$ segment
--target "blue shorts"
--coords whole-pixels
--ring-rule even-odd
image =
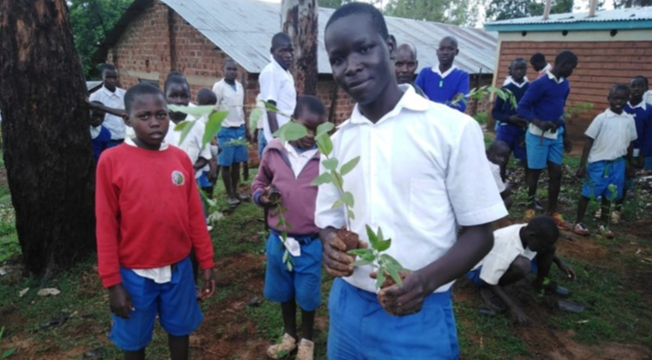
[[[176,336],[190,335],[201,323],[204,319],[197,301],[191,261],[189,256],[175,265],[170,283],[158,284],[152,280],[139,276],[132,269],[120,268],[122,285],[130,296],[135,310],[129,312],[130,318],[124,319],[113,315],[113,325],[109,337],[120,350],[127,351],[135,351],[145,348],[151,340],[155,319],[158,313],[160,325],[171,335]]]
[[[258,153],[259,159],[262,159],[262,155],[264,150],[267,145],[267,141],[264,135],[264,133],[263,129],[259,129],[258,144]]]
[[[244,125],[241,126],[236,128],[223,127],[218,134],[218,144],[221,150],[221,151],[218,155],[218,165],[226,167],[236,163],[247,162],[248,160],[248,150],[246,145],[233,145],[229,143],[233,141],[244,140],[246,139],[246,129]]]
[[[516,159],[525,160],[527,159],[526,148],[524,144],[521,143],[524,141],[525,132],[524,129],[513,125],[507,124],[503,124],[498,126],[496,133],[495,141],[502,141],[508,144]]]
[[[646,158],[645,156],[645,160],[643,169],[646,170],[652,170],[652,158],[651,156],[647,156]]]
[[[459,358],[459,348],[451,298],[451,291],[429,295],[425,300],[421,311],[412,315],[398,317],[388,314],[381,306],[376,294],[356,288],[340,278],[335,278],[329,298],[329,331],[327,345],[327,357],[331,360],[354,360],[373,359],[396,360],[446,360]]]
[[[558,129],[558,137],[555,139],[540,138],[540,136],[533,135],[528,130],[526,133],[526,148],[528,168],[530,169],[539,170],[547,168],[547,162],[549,162],[560,165],[562,164],[563,154],[564,149],[562,137],[562,133],[563,129]],[[542,144],[539,143],[542,139]]]
[[[478,286],[488,286],[488,285],[485,281],[480,278],[480,274],[482,269],[482,265],[476,269],[469,271],[466,276],[471,282]],[[531,261],[531,273],[533,274],[537,273],[537,267],[536,258],[532,260]]]
[[[618,200],[621,198],[625,182],[625,177],[626,167],[624,158],[620,158],[612,161],[599,161],[591,163],[587,166],[587,175],[582,188],[582,196],[595,199],[602,198]],[[615,194],[609,190],[609,185],[615,185]]]
[[[196,179],[196,184],[202,188],[208,188],[214,185],[208,180],[208,172],[206,171],[202,171],[202,173],[200,177]]]
[[[321,280],[322,246],[320,239],[316,238],[311,241],[305,237],[294,237],[299,241],[309,241],[301,246],[301,255],[297,257],[290,255],[293,261],[293,272],[288,271],[282,259],[285,248],[278,234],[271,233],[266,244],[266,253],[267,261],[264,288],[264,296],[272,301],[282,303],[294,300],[298,303],[301,309],[307,311],[314,311],[321,303]]]

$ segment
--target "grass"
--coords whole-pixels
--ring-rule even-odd
[[[454,292],[454,305],[462,357],[466,359],[486,359],[539,358],[538,348],[547,341],[547,333],[573,331],[573,340],[582,344],[596,344],[614,342],[651,346],[651,332],[650,293],[647,289],[650,278],[650,263],[642,262],[642,256],[628,249],[642,249],[650,258],[651,244],[649,239],[626,234],[617,241],[586,239],[610,255],[605,261],[596,262],[583,254],[564,257],[576,270],[579,277],[576,282],[566,282],[557,269],[552,269],[551,279],[569,288],[573,294],[572,300],[585,305],[586,311],[580,314],[567,314],[548,306],[545,300],[526,289],[518,296],[529,301],[530,316],[540,322],[534,330],[514,326],[505,316],[488,317],[478,313],[482,302],[476,288],[466,280],[457,281]],[[98,348],[104,349],[104,359],[120,359],[122,354],[105,338],[111,327],[107,293],[102,289],[95,268],[95,258],[91,258],[43,285],[38,279],[26,278],[15,272],[0,278],[0,327],[7,326],[0,348],[7,349],[9,340],[18,350],[10,359],[81,358],[84,352]],[[261,298],[265,264],[263,253],[265,242],[261,234],[263,227],[261,210],[251,203],[244,203],[220,221],[211,233],[217,262],[218,294],[201,305],[207,319],[196,334],[203,339],[202,345],[193,345],[194,356],[207,355],[212,346],[231,345],[246,348],[247,341],[258,339],[263,345],[273,343],[283,332],[279,305]],[[167,341],[165,332],[157,325],[152,343],[148,348],[148,358],[167,359]],[[643,205],[646,197],[636,193],[634,200],[627,203],[625,211],[629,218],[650,218],[651,214]],[[566,185],[561,193],[565,214],[573,213],[580,187],[575,185]],[[327,327],[317,325],[315,359],[326,359]],[[328,319],[327,302],[332,279],[323,273],[322,294],[323,305],[318,309],[318,320]],[[0,219],[0,240],[16,236],[12,217]],[[35,292],[42,287],[56,287],[63,292],[53,297],[38,297]],[[66,323],[57,327],[42,326],[63,313],[71,315]],[[10,207],[7,188],[0,186],[0,206]],[[220,184],[215,192],[219,195],[219,206],[227,208]],[[253,296],[262,300],[259,306],[244,305]],[[31,341],[27,347],[16,346],[12,338]],[[577,159],[565,156],[565,163],[575,169]],[[583,244],[563,243],[569,251]],[[523,209],[517,206],[511,214],[517,218]],[[18,297],[18,291],[31,288],[24,297]],[[527,337],[524,333],[537,334],[537,338]]]

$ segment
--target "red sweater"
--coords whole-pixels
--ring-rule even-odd
[[[185,258],[194,247],[201,269],[213,268],[213,247],[207,230],[200,198],[196,185],[193,167],[187,155],[173,145],[162,151],[152,151],[124,144],[105,151],[97,164],[96,197],[96,230],[99,274],[106,288],[122,283],[119,267],[134,269],[150,269],[174,264]]]

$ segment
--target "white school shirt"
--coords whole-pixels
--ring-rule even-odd
[[[617,159],[626,155],[631,142],[637,139],[637,132],[634,117],[630,114],[624,112],[617,114],[608,109],[597,116],[592,122],[584,134],[594,140],[587,162],[591,163],[599,161],[609,161]]]
[[[493,163],[488,160],[489,165],[495,182],[498,190],[500,194],[506,190],[506,186],[501,177],[501,171],[500,166],[497,165]]]
[[[125,90],[117,87],[113,93],[103,86],[98,90],[89,96],[89,101],[100,101],[107,107],[119,109],[125,109],[124,104],[124,100]],[[106,113],[103,125],[110,131],[112,140],[121,140],[126,138],[126,126],[123,119],[121,117]]]
[[[203,122],[195,119],[188,114],[185,120],[194,121],[194,125],[182,143],[180,145],[181,131],[174,131],[175,125],[171,120],[171,122],[164,140],[168,143],[181,149],[188,155],[193,165],[195,164],[200,157],[210,160],[212,158],[210,146],[206,146],[202,147],[202,141],[205,130],[205,126]],[[196,179],[200,177],[202,173],[207,167],[205,167],[195,172],[195,177]]]
[[[284,146],[287,151],[290,164],[296,180],[299,175],[304,168],[313,157],[318,150],[314,149],[308,150],[300,153],[287,141]]]
[[[407,269],[418,270],[442,257],[456,242],[458,226],[472,226],[489,223],[504,217],[508,214],[494,182],[477,180],[493,178],[486,157],[482,131],[477,122],[467,115],[445,105],[432,102],[418,95],[410,85],[401,85],[404,94],[396,106],[375,124],[363,116],[356,105],[349,120],[343,123],[332,137],[334,148],[331,156],[343,164],[358,156],[361,160],[352,171],[344,176],[344,189],[354,195],[355,201],[353,209],[355,215],[350,228],[367,242],[365,224],[369,225],[375,232],[381,226],[384,236],[393,239],[387,253],[396,259]],[[315,223],[320,228],[333,227],[337,229],[346,225],[344,207],[332,209],[334,202],[340,198],[339,192],[333,184],[319,185],[316,203]],[[368,276],[374,269],[369,265],[355,268],[353,275],[343,279],[354,286],[375,293],[375,281]],[[435,292],[443,292],[451,287],[453,281],[438,288]],[[319,171],[323,174],[326,170],[322,165]]]
[[[456,65],[452,65],[448,70],[443,73],[440,71],[439,66],[440,65],[436,65],[431,68],[432,71],[437,74],[440,75],[441,78],[444,79],[456,69],[457,69]]]
[[[295,108],[297,99],[297,95],[293,78],[290,72],[282,67],[273,59],[270,63],[264,67],[259,76],[260,98],[265,101],[272,100],[276,102],[276,106],[279,111],[276,115],[279,128],[284,125],[290,120]],[[265,113],[263,122],[264,136],[269,143],[273,138],[267,119],[267,115]]]
[[[551,66],[548,62],[547,64],[544,68],[539,71],[538,70],[539,77],[543,76],[547,73],[553,68]]]
[[[228,116],[222,121],[222,127],[239,127],[245,124],[244,112],[243,108],[244,104],[244,92],[243,87],[237,80],[235,83],[236,89],[235,89],[223,79],[213,85],[212,91],[216,94],[217,100],[216,104],[219,110],[224,111],[228,111]]]
[[[653,95],[651,90],[649,90],[645,92],[643,96],[644,102],[648,104],[652,104],[652,100]]]
[[[522,87],[530,81],[528,79],[525,75],[523,79],[524,80],[522,83],[518,83],[509,75],[505,80],[502,86],[505,86],[511,83],[520,88]]]
[[[494,231],[494,244],[491,251],[473,268],[474,270],[482,266],[479,277],[489,285],[497,285],[500,279],[508,269],[511,263],[520,255],[532,260],[536,257],[537,253],[527,248],[523,247],[519,233],[522,228],[527,224],[516,224]]]

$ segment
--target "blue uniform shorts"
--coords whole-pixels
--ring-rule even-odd
[[[132,269],[120,268],[122,285],[130,296],[135,310],[129,312],[130,318],[124,319],[113,315],[113,325],[109,337],[120,350],[127,351],[137,351],[147,346],[151,340],[155,319],[158,314],[161,326],[171,335],[176,336],[190,335],[201,323],[204,319],[197,301],[191,261],[189,256],[174,266],[170,283],[158,284],[152,280],[139,276]]]
[[[429,295],[425,300],[421,311],[412,315],[398,317],[388,314],[381,306],[376,294],[356,288],[340,278],[335,278],[329,298],[329,331],[327,345],[327,357],[331,360],[356,360],[373,359],[396,360],[447,360],[459,358],[459,348],[451,298],[451,291]]]
[[[263,129],[259,129],[258,142],[258,153],[259,159],[262,159],[262,155],[264,150],[267,145],[267,141],[264,135],[264,133]]]
[[[622,196],[623,189],[625,184],[625,177],[626,167],[624,158],[620,158],[612,161],[599,161],[591,163],[587,166],[587,175],[582,188],[582,196],[589,198],[593,198],[597,199],[603,197],[610,199],[619,200]],[[615,194],[609,190],[609,185],[615,185]]]
[[[526,131],[526,148],[528,168],[530,169],[539,170],[547,168],[547,162],[562,165],[563,153],[564,150],[562,136],[563,128],[558,128],[558,137],[554,139],[541,138]],[[542,144],[540,144],[540,140],[542,140]]]
[[[469,271],[466,276],[473,283],[478,286],[486,286],[488,285],[485,281],[480,278],[480,274],[482,269],[482,265],[480,267],[474,270]],[[532,260],[531,261],[531,273],[533,274],[537,273],[537,267],[536,258]]]
[[[240,140],[246,140],[246,129],[244,125],[241,126],[236,128],[223,127],[218,134],[218,144],[221,150],[221,151],[218,155],[218,165],[226,167],[236,163],[247,162],[248,160],[248,150],[246,145],[236,145],[230,144],[230,142]]]
[[[497,127],[495,141],[502,141],[507,143],[516,159],[525,160],[527,159],[526,147],[522,143],[524,140],[525,130],[519,127],[513,125],[507,124],[502,124]]]
[[[307,242],[301,245],[301,254],[297,257],[290,255],[293,261],[293,271],[288,271],[282,259],[285,248],[279,235],[271,232],[266,245],[266,254],[267,260],[264,289],[264,296],[272,301],[281,303],[295,300],[303,311],[314,311],[321,304],[321,279],[322,245],[319,238],[311,239],[305,236],[293,236],[298,242]]]
[[[206,171],[202,171],[202,173],[200,177],[196,179],[196,184],[202,188],[207,188],[213,186],[213,185],[208,179],[208,172]]]

